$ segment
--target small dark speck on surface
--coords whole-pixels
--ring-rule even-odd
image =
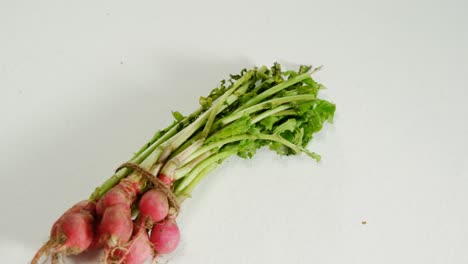
[[[362,226],[363,225],[366,225],[367,223],[367,221],[361,221]]]
[[[123,63],[123,61],[120,61],[121,66]]]

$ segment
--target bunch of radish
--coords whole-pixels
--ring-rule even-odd
[[[52,262],[56,262],[58,252],[66,255],[82,253],[89,248],[103,247],[105,251],[102,263],[142,263],[151,257],[155,257],[159,254],[167,254],[175,250],[180,239],[180,234],[174,216],[169,214],[169,205],[167,197],[160,191],[152,189],[142,194],[138,202],[139,215],[132,220],[131,208],[140,192],[139,183],[124,180],[109,190],[97,203],[93,201],[83,201],[75,205],[61,216],[52,227],[50,239],[34,258],[32,263],[37,263],[42,255],[52,252]]]
[[[52,226],[49,241],[37,252],[32,261],[35,264],[50,255],[51,263],[57,262],[60,256],[77,255],[89,249],[103,248],[102,263],[115,263],[138,264],[150,260],[156,261],[160,255],[169,254],[175,250],[180,240],[180,232],[176,222],[180,204],[190,196],[196,185],[221,163],[231,156],[237,155],[243,158],[251,158],[257,149],[265,146],[281,155],[291,155],[304,153],[316,160],[320,159],[319,155],[306,149],[314,133],[320,130],[326,121],[332,121],[335,110],[335,104],[318,98],[318,92],[325,87],[311,79],[311,75],[319,69],[301,65],[297,71],[282,71],[280,65],[276,63],[270,68],[264,66],[242,71],[237,75],[231,75],[227,81],[223,80],[208,96],[200,98],[200,108],[187,116],[174,112],[175,121],[165,129],[161,130],[126,163],[119,167],[115,174],[94,191],[89,199],[78,203],[65,212]]]

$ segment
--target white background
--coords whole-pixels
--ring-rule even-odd
[[[387,263],[468,264],[468,106],[468,2],[462,0],[436,1],[246,1],[1,1],[0,6],[0,237],[1,263],[27,263],[46,239],[52,222],[73,203],[86,197],[157,130],[171,122],[171,109],[187,113],[197,108],[198,96],[207,94],[221,79],[246,67],[279,61],[287,65],[309,64],[325,66],[315,77],[329,88],[322,95],[338,104],[335,124],[326,126],[309,147],[323,155],[322,163],[317,164],[304,157],[281,158],[265,150],[250,160],[231,159],[203,182],[184,206],[179,222],[182,233],[181,245],[169,263],[349,263],[364,264]]]

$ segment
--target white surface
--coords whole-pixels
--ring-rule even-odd
[[[170,263],[349,263],[364,264],[387,263],[468,264],[468,138],[468,50],[467,1],[246,1],[122,1],[0,1],[0,194],[0,257],[2,263],[26,263],[46,239],[52,222],[71,204],[85,197],[150,137],[155,130],[169,124],[171,109],[187,113],[195,108],[199,96],[205,94],[228,74],[253,65],[270,64],[277,60],[292,65],[303,63],[325,66],[316,78],[330,88],[323,94],[337,104],[336,122],[319,135],[310,147],[324,156],[319,165],[303,157],[280,158],[264,150],[248,162],[234,158],[214,172],[195,192],[192,199],[185,204],[179,221],[183,236],[181,245]]]

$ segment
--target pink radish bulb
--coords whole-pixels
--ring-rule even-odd
[[[94,234],[93,229],[95,209],[93,202],[83,201],[78,203],[64,213],[53,225],[51,229],[49,241],[37,251],[31,262],[33,264],[39,263],[42,256],[52,254],[56,256],[59,253],[66,255],[78,254],[86,250],[90,245]]]
[[[167,197],[161,192],[157,190],[153,189],[146,192],[141,198],[139,202],[139,206],[140,214],[144,220],[149,218],[152,223],[158,222],[166,218],[168,214],[169,210],[169,205]]]
[[[51,231],[50,236],[56,243],[64,245],[67,243],[73,247],[81,245],[85,250],[88,246],[86,240],[93,237],[93,228],[95,207],[95,203],[84,200],[76,204],[65,212],[53,225]],[[74,224],[77,224],[76,230],[78,233],[75,232],[75,230],[71,230],[71,226]],[[78,242],[82,241],[83,243]]]
[[[74,205],[70,208],[57,219],[52,228],[52,231],[58,226],[65,216],[69,215],[73,213],[77,213],[83,211],[81,210],[85,210],[94,215],[95,211],[95,204],[94,202],[90,202],[86,200],[83,200]]]
[[[63,215],[59,217],[53,225],[51,229],[50,236],[52,238],[57,236],[58,232],[58,230],[65,217],[71,214],[79,212],[86,206],[87,202],[87,201],[84,200],[76,204],[66,211]]]
[[[130,207],[122,204],[117,204],[110,207],[106,208],[104,212],[100,223],[98,229],[99,236],[99,240],[100,244],[106,247],[113,247],[117,246],[122,245],[130,239],[132,232],[133,227],[133,223],[131,217],[131,212]]]
[[[143,227],[133,238],[123,248],[117,248],[112,251],[112,256],[110,256],[112,263],[117,262],[115,263],[135,264],[139,264],[143,263],[150,258],[153,253],[153,248],[150,241],[147,233]]]
[[[97,202],[96,209],[97,214],[101,216],[106,208],[110,207],[114,205],[121,204],[125,205],[129,207],[130,206],[132,201],[129,198],[122,189],[117,186],[108,191],[101,199]]]
[[[180,240],[180,232],[175,220],[167,219],[163,221],[155,224],[151,232],[150,240],[153,244],[154,248],[158,254],[167,254],[173,252],[177,247]]]
[[[110,189],[104,196],[99,199],[96,210],[98,215],[100,216],[104,213],[105,209],[114,205],[121,204],[127,205],[129,208],[136,198],[136,197],[141,190],[140,182],[126,178],[119,182],[119,184]]]
[[[55,236],[55,239],[58,243],[58,250],[67,255],[74,254],[78,254],[82,252],[87,249],[90,245],[93,239],[93,216],[88,213],[73,213],[65,216],[61,223],[57,228]]]

